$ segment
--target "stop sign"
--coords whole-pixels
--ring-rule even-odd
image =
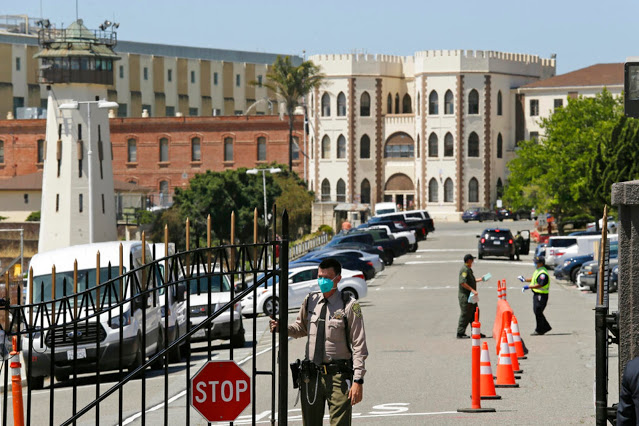
[[[191,378],[191,406],[196,410],[209,422],[226,421],[233,421],[251,402],[250,377],[233,361],[209,361]]]

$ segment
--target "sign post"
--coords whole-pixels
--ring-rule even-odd
[[[196,410],[209,422],[234,421],[239,415],[251,402],[251,388],[250,377],[233,361],[209,361],[191,378],[191,406]]]

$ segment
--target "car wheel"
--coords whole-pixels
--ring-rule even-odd
[[[502,222],[503,222],[503,218],[499,218],[499,221]]]
[[[511,261],[515,260],[515,254],[510,254],[509,257]]]
[[[388,266],[392,265],[394,261],[394,256],[391,251],[387,251],[386,253],[385,251],[386,259],[385,263],[387,267]]]
[[[478,259],[483,259],[483,253],[479,252],[481,253],[478,253]]]
[[[171,363],[175,363],[180,362],[182,357],[181,350],[181,345],[177,345],[170,353],[169,356],[169,360]],[[179,330],[177,322],[175,325],[176,331],[176,336],[175,340],[177,341],[179,338]]]
[[[483,222],[483,219],[480,217],[478,220],[480,223]]]
[[[413,244],[409,247],[409,251],[412,252],[416,252],[418,247],[418,244],[416,243],[414,244]]]
[[[245,330],[241,321],[240,324],[240,328],[237,334],[233,335],[230,342],[232,347],[235,348],[239,348],[244,347],[246,342],[245,337]]]
[[[163,328],[159,327],[158,340],[157,345],[156,354],[161,352],[164,348],[164,339],[162,329]],[[164,365],[164,360],[165,356],[163,355],[159,357],[152,363],[151,368],[155,370],[163,369]]]
[[[279,303],[278,298],[269,297],[264,303],[264,307],[263,308],[264,314],[270,317],[274,316],[274,315],[279,313]]]
[[[59,373],[55,374],[55,379],[59,382],[63,382],[69,380],[70,376],[68,373]]]
[[[577,281],[577,277],[579,272],[579,268],[578,267],[574,267],[571,271],[570,274],[570,278],[571,282],[576,283]]]
[[[133,371],[144,364],[142,349],[142,342],[141,337],[138,333],[137,344],[138,348],[136,352],[135,358],[131,365],[128,366],[128,369],[129,373]]]
[[[351,298],[358,299],[358,295],[357,291],[352,288],[348,287],[340,291],[344,294],[342,295],[347,295]]]
[[[468,220],[464,220],[463,219],[464,223],[468,223]]]
[[[518,214],[517,214],[514,216],[514,220],[517,221],[521,220],[520,219],[520,215]]]
[[[36,377],[30,377],[29,380],[28,386],[30,390],[40,390],[44,388],[44,382],[45,376],[38,376]]]
[[[618,282],[616,283],[611,283],[609,288],[609,292],[617,292],[618,290]]]

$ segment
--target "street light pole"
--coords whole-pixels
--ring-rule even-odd
[[[261,172],[263,177],[263,186],[264,208],[264,212],[265,228],[268,228],[268,213],[267,209],[266,190],[265,173],[268,172],[272,174],[276,174],[281,172],[280,168],[259,169],[253,168],[255,169],[250,169],[245,172],[248,174],[255,175]]]
[[[94,210],[93,187],[93,163],[92,159],[93,155],[92,145],[93,147],[91,127],[91,105],[96,104],[100,109],[115,108],[119,106],[116,102],[111,102],[104,100],[97,101],[73,101],[59,105],[59,110],[78,110],[81,103],[87,105],[88,147],[87,153],[88,161],[88,186],[89,208],[89,242],[94,243]]]

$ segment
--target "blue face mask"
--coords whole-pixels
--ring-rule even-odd
[[[322,293],[326,293],[331,291],[333,287],[333,280],[327,278],[321,277],[318,278],[318,283],[320,290]]]

